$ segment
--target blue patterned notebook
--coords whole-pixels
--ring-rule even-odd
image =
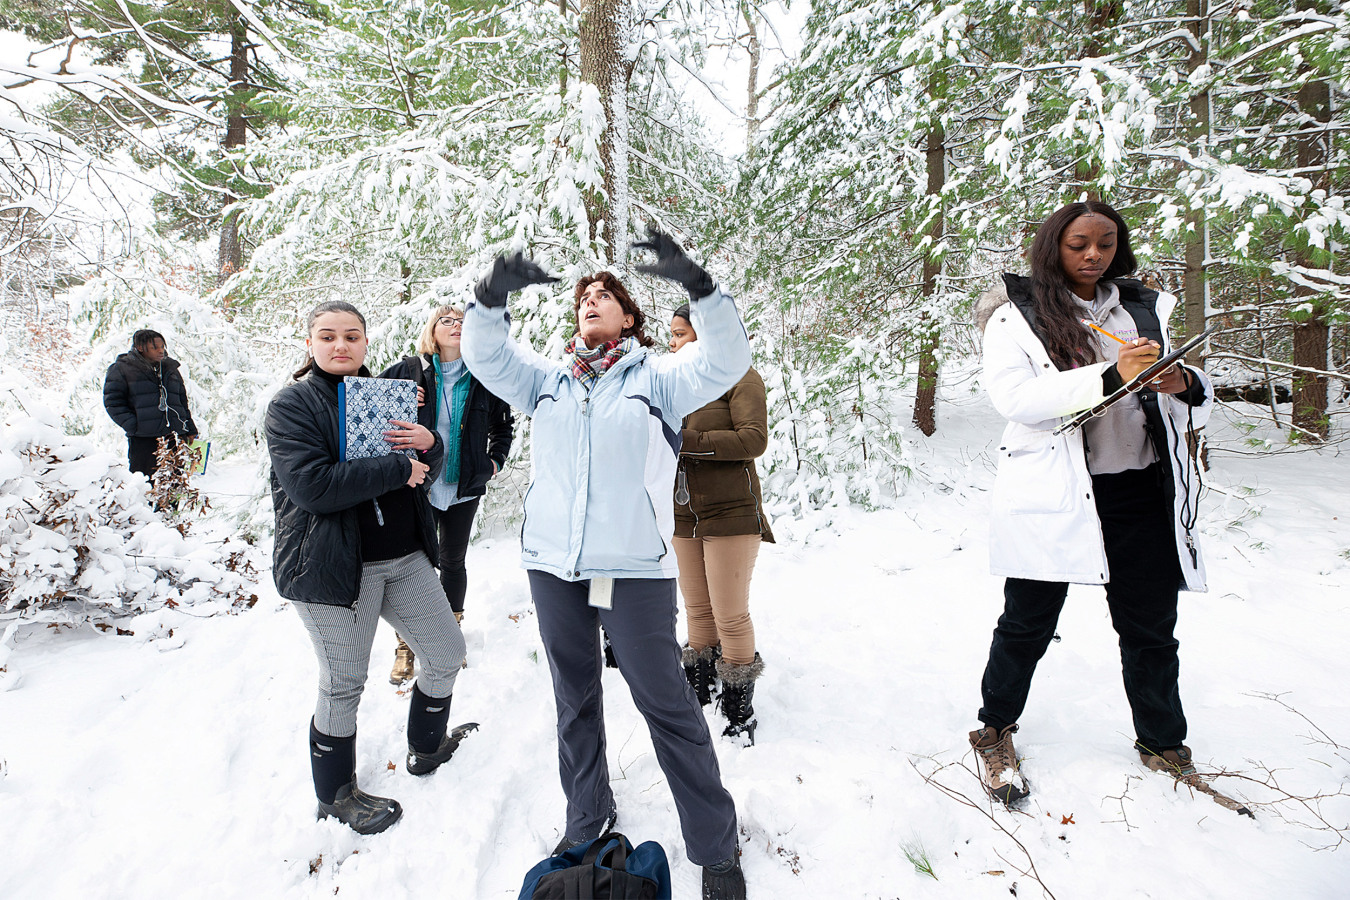
[[[385,440],[383,432],[390,428],[390,420],[417,422],[417,388],[414,381],[348,376],[339,385],[339,404],[340,454],[342,460],[377,457],[401,451]],[[415,456],[415,450],[405,449],[406,455]]]

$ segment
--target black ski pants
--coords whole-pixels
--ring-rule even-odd
[[[601,683],[603,668],[599,630],[601,623],[610,637],[618,667],[649,730],[658,762],[672,791],[689,860],[702,867],[734,857],[738,841],[734,801],[721,783],[719,764],[703,712],[684,674],[676,632],[676,579],[615,579],[610,610],[589,606],[589,580],[571,582],[531,569],[528,574],[540,631],[552,675],[556,703],[560,777],[567,802],[566,836],[572,840],[593,839],[614,803],[608,772]]]
[[[434,510],[438,533],[439,552],[438,567],[442,586],[453,612],[463,613],[467,588],[467,575],[465,563],[474,520],[481,498],[473,499],[450,505],[446,510]]]
[[[1104,539],[1110,579],[1105,587],[1111,620],[1118,635],[1124,685],[1139,746],[1157,753],[1183,745],[1187,728],[1178,689],[1178,642],[1174,636],[1178,607],[1178,591],[1184,577],[1177,556],[1172,515],[1162,489],[1162,467],[1156,463],[1146,469],[1093,477],[1094,496]],[[1004,587],[1005,609],[997,624],[982,681],[983,706],[979,713],[980,722],[998,729],[1017,722],[1024,710],[1035,668],[1053,638],[1068,584],[1008,577]]]

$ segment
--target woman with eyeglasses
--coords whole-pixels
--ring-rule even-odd
[[[509,405],[494,395],[469,373],[459,351],[464,316],[460,308],[448,305],[437,308],[427,322],[417,344],[418,355],[405,358],[381,373],[381,377],[411,380],[419,384],[419,424],[439,434],[446,447],[444,464],[429,480],[429,495],[438,529],[440,579],[457,621],[463,621],[467,581],[465,560],[476,512],[489,480],[505,465],[514,437],[514,419]],[[397,685],[412,679],[414,672],[414,654],[400,636],[390,682]]]

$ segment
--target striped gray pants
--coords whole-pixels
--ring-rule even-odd
[[[355,608],[300,602],[293,603],[312,640],[319,665],[319,690],[313,725],[322,733],[335,737],[348,737],[356,733],[358,704],[368,675],[370,653],[378,621],[382,617],[403,637],[421,661],[417,685],[427,697],[440,698],[450,696],[466,653],[465,641],[436,574],[424,552],[420,550],[401,558],[364,564],[358,598]]]

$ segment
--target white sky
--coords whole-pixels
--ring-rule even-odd
[[[687,97],[722,136],[717,148],[728,155],[743,152],[745,140],[745,117],[749,60],[743,48],[731,45],[729,27],[714,40],[728,46],[710,53],[707,66],[699,80],[689,77]],[[772,79],[774,70],[785,61],[796,56],[801,49],[801,33],[810,10],[809,0],[771,0],[759,7],[769,20],[769,28],[761,21],[759,36],[762,46],[761,69],[758,86],[761,91]]]

